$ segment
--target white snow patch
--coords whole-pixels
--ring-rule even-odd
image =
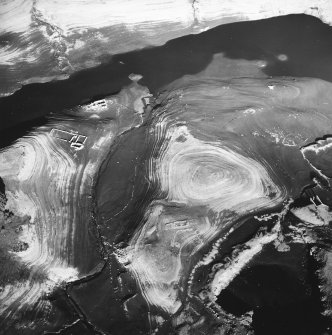
[[[33,6],[34,1],[30,0],[2,0],[0,7],[0,15],[1,21],[0,30],[0,34],[7,32],[19,33],[23,33],[29,30],[32,20],[31,13]]]
[[[20,170],[18,176],[18,178],[21,182],[26,180],[30,178],[33,174],[33,172],[36,160],[36,153],[33,147],[31,146],[26,146],[24,149],[24,153],[23,166]]]
[[[316,154],[323,153],[329,150],[332,146],[332,138],[328,138],[324,140],[319,140],[314,144],[307,147],[302,148],[302,152],[311,151],[315,152]]]
[[[283,61],[283,62],[288,60],[288,56],[284,54],[279,54],[277,57],[279,61]]]
[[[52,282],[57,283],[73,281],[78,279],[78,272],[76,268],[70,267],[54,267],[49,269],[48,274],[49,278]]]
[[[245,110],[242,112],[245,114],[255,114],[256,112],[257,111],[253,108],[249,108]]]
[[[143,78],[144,77],[140,74],[136,74],[132,73],[128,76],[129,79],[135,82],[137,82]]]
[[[128,30],[134,31],[136,26],[141,25],[146,32],[153,32],[157,24],[175,22],[189,28],[193,21],[191,3],[185,0],[173,0],[165,2],[164,0],[152,0],[129,1],[128,0],[116,1],[94,0],[96,1],[77,0],[73,2],[69,2],[60,0],[49,0],[47,1],[37,1],[36,5],[44,20],[60,29],[63,35],[70,35],[74,33],[87,31],[85,29],[96,29],[121,24],[125,26]]]
[[[86,43],[82,40],[78,39],[75,41],[75,43],[73,47],[74,49],[78,49],[84,47]]]
[[[41,251],[41,247],[38,238],[34,223],[33,225],[29,224],[30,225],[24,225],[20,227],[22,227],[22,231],[19,237],[19,240],[23,242],[28,243],[29,247],[26,250],[17,252],[16,253],[17,256],[22,259],[22,261],[28,264],[32,265],[38,260],[40,260]]]
[[[332,214],[330,210],[329,211],[329,207],[324,204],[320,204],[317,206],[313,204],[312,204],[302,208],[295,208],[290,211],[301,220],[307,223],[317,226],[328,225],[331,220],[332,222]]]
[[[90,118],[95,119],[100,119],[100,116],[96,114],[92,114],[90,117]]]
[[[6,191],[6,195],[7,199],[6,209],[7,209],[13,212],[17,215],[22,216],[26,215],[31,217],[30,222],[34,222],[37,214],[37,209],[35,204],[30,197],[21,190],[10,192],[12,191]]]

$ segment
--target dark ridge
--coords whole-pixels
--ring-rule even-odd
[[[96,184],[96,202],[101,234],[108,239],[108,242],[116,244],[121,242],[126,243],[143,218],[145,209],[150,200],[153,196],[155,190],[150,186],[144,175],[149,154],[146,143],[146,127],[140,127],[122,135],[113,146],[111,151],[101,167]],[[127,185],[136,185],[132,189]]]
[[[215,54],[223,52],[226,57],[234,59],[261,60],[266,61],[266,67],[261,69],[269,76],[299,76],[314,77],[332,81],[332,28],[322,22],[317,18],[305,15],[291,15],[287,16],[248,22],[240,22],[222,25],[197,35],[190,35],[175,39],[162,46],[116,55],[102,65],[76,73],[68,79],[39,84],[28,84],[12,95],[0,99],[0,108],[2,116],[0,131],[26,121],[35,119],[60,110],[70,108],[88,100],[93,96],[102,96],[114,91],[118,91],[125,85],[130,83],[128,76],[132,73],[138,73],[143,75],[142,84],[148,86],[152,93],[156,93],[164,86],[177,79],[187,74],[194,74],[202,71],[208,66]],[[286,55],[288,60],[281,60],[277,57],[281,54]]]
[[[5,194],[5,185],[2,178],[0,176],[0,195],[3,194]]]

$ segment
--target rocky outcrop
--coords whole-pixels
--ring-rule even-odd
[[[1,4],[0,12],[1,20],[0,37],[1,35],[0,58],[2,77],[0,85],[0,94],[4,96],[12,93],[22,85],[34,82],[44,82],[56,79],[63,79],[80,70],[95,66],[112,55],[151,46],[160,45],[179,36],[198,33],[221,24],[249,20],[256,20],[282,15],[302,13],[315,16],[328,24],[332,23],[332,9],[329,0],[311,1],[287,1],[259,0],[248,3],[241,1],[200,0],[162,1],[133,0],[125,1],[97,1],[91,2],[83,0],[73,2],[55,0],[47,1],[17,0],[13,1],[7,0]]]

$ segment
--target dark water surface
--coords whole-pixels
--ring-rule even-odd
[[[8,145],[8,133],[13,140],[30,129],[34,124],[39,125],[42,117],[65,108],[69,108],[88,100],[95,96],[105,95],[119,91],[122,87],[130,82],[128,75],[132,73],[138,73],[144,75],[141,83],[147,86],[154,94],[165,85],[187,74],[195,74],[204,70],[211,62],[215,54],[223,53],[225,58],[241,61],[245,60],[254,61],[259,61],[258,67],[264,64],[260,69],[262,75],[277,76],[281,75],[307,77],[314,77],[332,81],[332,28],[314,17],[303,15],[290,15],[281,17],[249,22],[242,22],[223,25],[197,35],[190,35],[173,40],[161,46],[123,54],[115,56],[103,65],[77,73],[66,80],[40,84],[29,84],[10,96],[0,99],[1,122],[0,146]],[[232,68],[236,69],[236,62]],[[7,132],[3,133],[6,128]]]
[[[316,275],[317,264],[310,254],[310,250],[306,245],[298,244],[291,244],[290,252],[278,252],[272,245],[268,245],[251,263],[249,267],[245,268],[218,297],[218,303],[226,310],[235,315],[240,315],[253,310],[253,327],[256,335],[280,335],[314,335],[323,334],[327,326],[326,320],[322,315],[322,308]]]

